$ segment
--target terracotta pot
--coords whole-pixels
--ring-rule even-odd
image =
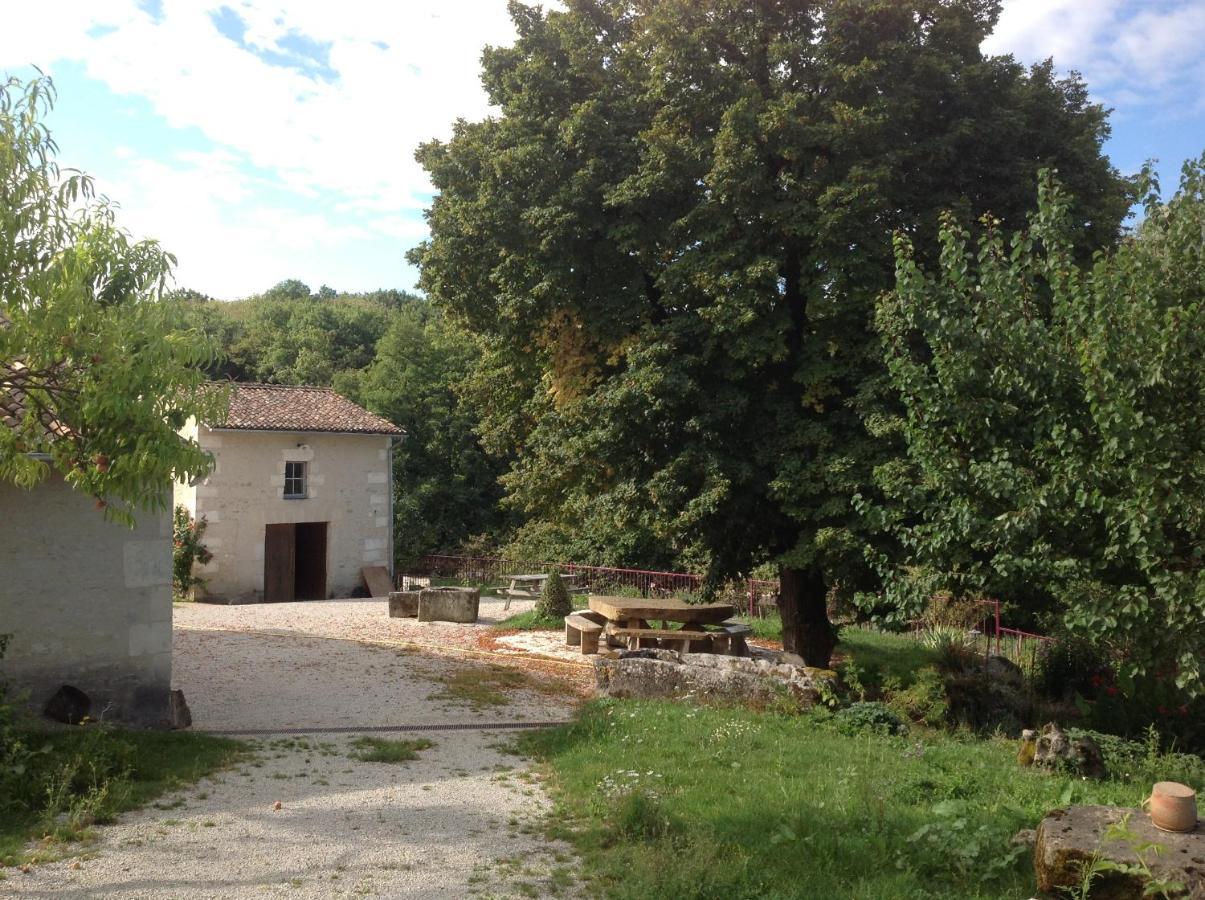
[[[1159,782],[1154,785],[1151,796],[1145,801],[1149,804],[1152,823],[1162,830],[1173,832],[1189,832],[1194,830],[1197,820],[1196,796],[1194,791],[1186,785],[1174,782]]]

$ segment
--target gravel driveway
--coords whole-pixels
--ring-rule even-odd
[[[9,873],[0,884],[0,897],[240,898],[257,896],[320,897],[434,897],[546,895],[558,886],[562,896],[577,893],[571,878],[576,868],[566,848],[535,836],[548,802],[521,759],[502,751],[511,731],[481,729],[484,724],[507,726],[566,719],[579,698],[580,682],[518,676],[478,661],[355,642],[344,627],[370,615],[380,621],[381,601],[361,601],[357,617],[353,600],[251,607],[177,607],[173,680],[185,691],[198,730],[271,732],[248,738],[255,757],[102,828],[97,845],[83,857]],[[352,743],[364,730],[415,725],[437,726],[429,731],[380,734],[392,738],[426,737],[436,744],[409,763],[377,763],[355,760]],[[492,679],[502,679],[497,693],[475,693]]]

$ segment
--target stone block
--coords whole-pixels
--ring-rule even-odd
[[[477,589],[447,587],[425,588],[420,591],[418,614],[419,621],[445,621],[459,623],[475,623],[478,617],[480,593]]]
[[[1051,811],[1039,824],[1034,852],[1035,870],[1040,891],[1062,894],[1064,888],[1073,890],[1080,885],[1084,868],[1097,858],[1129,867],[1139,863],[1134,847],[1152,844],[1163,847],[1161,852],[1145,851],[1142,858],[1154,877],[1162,881],[1175,881],[1184,885],[1184,897],[1205,898],[1205,829],[1199,821],[1195,831],[1187,833],[1165,832],[1155,827],[1147,814],[1140,810],[1111,806],[1075,806]],[[1145,877],[1134,871],[1101,871],[1093,881],[1090,896],[1095,900],[1119,900],[1144,896]],[[1110,826],[1125,820],[1128,815],[1127,829],[1134,834],[1133,842],[1107,838],[1106,833]]]
[[[415,590],[395,591],[389,593],[388,609],[390,618],[413,617],[418,616],[421,591]]]

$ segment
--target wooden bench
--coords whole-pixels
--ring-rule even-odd
[[[568,615],[564,618],[565,626],[565,638],[567,646],[580,646],[583,655],[598,654],[600,638],[604,629],[605,619],[597,614],[587,611],[583,611]]]
[[[694,650],[705,652],[711,648],[711,642],[716,633],[693,629],[676,629],[641,627],[623,627],[609,622],[605,630],[608,636],[626,640],[629,649],[638,649],[642,646],[656,646],[660,644],[678,644],[683,652]]]
[[[721,630],[713,633],[712,639],[714,652],[737,656],[747,656],[749,652],[746,637],[752,633],[751,625],[734,621],[726,621],[719,626]]]

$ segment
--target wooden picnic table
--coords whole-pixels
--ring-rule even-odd
[[[506,597],[503,610],[509,610],[512,598],[533,599],[539,596],[550,574],[524,574],[507,576],[509,580],[509,586],[501,591]],[[562,579],[570,593],[584,593],[588,588],[573,586],[578,576],[570,575],[561,575]]]
[[[671,598],[642,598],[591,596],[588,601],[590,610],[606,619],[605,632],[607,636],[625,640],[630,650],[645,646],[678,645],[683,651],[692,649],[692,643],[698,649],[712,649],[715,638],[720,637],[719,646],[727,647],[727,638],[732,634],[745,634],[748,628],[727,622],[736,612],[734,605],[722,603],[690,604]],[[660,629],[649,624],[658,621],[662,624]],[[706,626],[719,626],[719,630],[707,630]],[[679,628],[670,628],[669,623],[679,624]]]

